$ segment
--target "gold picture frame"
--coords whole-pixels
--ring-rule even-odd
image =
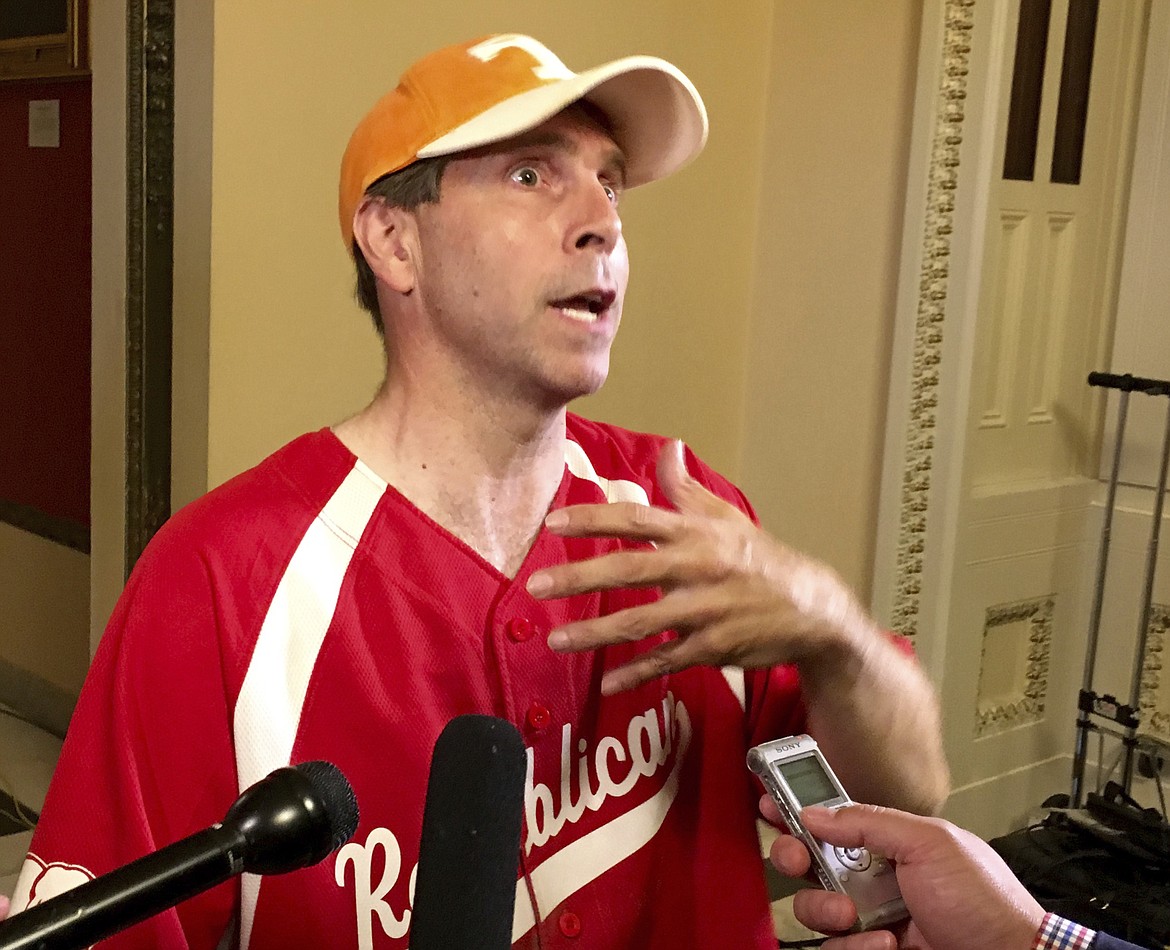
[[[89,76],[88,36],[86,0],[0,0],[0,80],[63,78]],[[39,27],[25,28],[30,24],[46,24],[47,31]]]

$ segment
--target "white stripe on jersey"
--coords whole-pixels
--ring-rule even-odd
[[[594,483],[601,489],[609,503],[625,501],[649,505],[649,498],[644,488],[633,481],[621,479],[607,479],[598,475],[591,461],[579,444],[566,438],[565,447],[565,461],[570,473],[577,477]]]
[[[240,792],[276,769],[289,764],[311,673],[337,605],[340,589],[355,549],[387,484],[359,460],[309,527],[285,569],[264,619],[234,711],[234,739]],[[241,881],[240,949],[247,950],[261,881],[257,875],[245,874]]]
[[[735,666],[723,666],[721,672],[742,711],[746,709],[745,673],[743,669]]]

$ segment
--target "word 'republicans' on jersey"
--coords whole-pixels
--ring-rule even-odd
[[[615,807],[604,824],[555,852],[531,872],[532,884],[542,909],[553,907],[645,844],[661,825],[677,791],[679,770],[691,738],[691,722],[685,706],[669,692],[658,707],[652,707],[630,719],[624,740],[611,736],[602,737],[592,748],[584,737],[574,739],[571,723],[562,727],[559,788],[535,782],[535,752],[529,748],[525,796],[525,854],[548,843],[589,812],[601,812],[608,801]],[[335,857],[334,874],[337,886],[345,887],[352,880],[359,950],[373,950],[374,920],[387,937],[404,938],[409,928],[417,874],[417,862],[410,871],[406,907],[393,908],[387,898],[402,876],[403,856],[399,840],[391,830],[381,827],[371,830],[362,844],[354,841],[344,846]],[[513,940],[523,935],[535,922],[528,892],[522,882],[518,889]],[[670,766],[654,793],[632,809],[619,810],[617,802]],[[378,867],[382,869],[377,881],[372,880]],[[594,856],[605,855],[599,863]]]

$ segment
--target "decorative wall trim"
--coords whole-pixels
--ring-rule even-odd
[[[990,702],[977,700],[976,723],[976,737],[982,737],[1042,719],[1048,687],[1052,633],[1052,622],[1055,600],[1052,595],[988,608],[985,617],[981,666],[981,681],[984,666],[989,660],[987,649],[988,633],[997,627],[1023,622],[1029,623],[1027,660],[1019,690],[1011,699]]]
[[[1170,696],[1162,697],[1169,684],[1162,679],[1166,660],[1166,647],[1170,626],[1170,606],[1153,604],[1150,613],[1150,623],[1142,674],[1139,702],[1140,731],[1170,741]]]
[[[125,571],[126,577],[149,540],[170,514],[171,340],[173,233],[174,125],[174,0],[127,0],[127,194],[126,355],[126,481]]]
[[[896,587],[890,625],[907,636],[917,635],[930,488],[934,454],[940,366],[948,290],[949,268],[962,137],[976,0],[945,0],[943,50],[929,168],[918,299],[914,334],[911,389],[901,490],[896,565]]]
[[[48,540],[86,554],[90,553],[90,527],[65,518],[49,515],[34,507],[0,498],[0,521]]]

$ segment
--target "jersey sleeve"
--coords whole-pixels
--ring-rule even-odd
[[[140,559],[108,625],[79,698],[13,898],[12,911],[16,913],[220,821],[237,795],[224,667],[219,637],[221,622],[212,576],[203,558],[179,536],[164,537],[165,527]],[[237,885],[229,882],[99,944],[104,948],[215,948],[233,918]]]

